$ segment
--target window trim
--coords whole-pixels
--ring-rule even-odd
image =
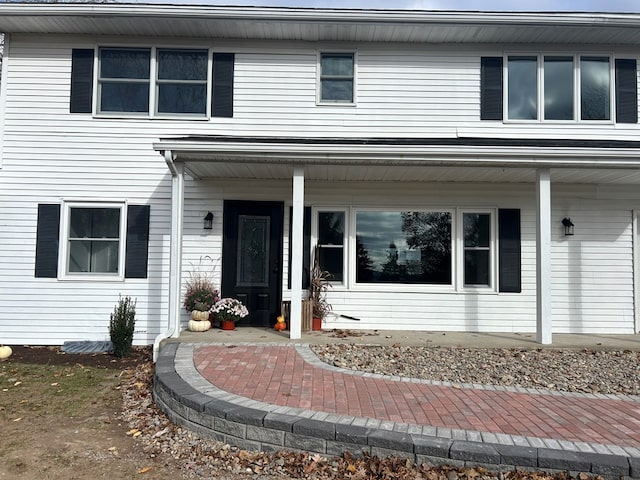
[[[63,200],[62,202],[59,237],[60,239],[59,247],[60,251],[58,261],[58,280],[71,281],[125,281],[125,272],[127,229],[127,214],[128,206],[126,201],[117,201]],[[114,274],[85,272],[69,272],[69,236],[71,208],[116,208],[120,209],[120,218],[118,244],[118,273]]]
[[[517,124],[585,124],[604,125],[615,124],[616,114],[615,61],[617,56],[610,52],[570,52],[562,51],[540,52],[533,52],[528,51],[508,51],[503,54],[503,122]],[[573,108],[574,119],[570,120],[545,120],[544,115],[544,57],[571,57],[573,61],[573,93],[574,97]],[[580,61],[582,57],[600,57],[607,58],[609,62],[609,88],[610,116],[609,120],[581,120],[581,78]],[[537,119],[515,119],[509,118],[509,99],[508,95],[509,81],[509,57],[536,57],[536,70],[537,90],[536,95]]]
[[[94,55],[93,98],[92,102],[94,118],[133,120],[147,119],[162,120],[208,121],[213,120],[211,106],[213,83],[213,77],[212,73],[214,48],[210,45],[190,45],[160,44],[156,45],[142,44],[130,44],[109,43],[94,45]],[[197,114],[181,114],[177,113],[157,114],[157,82],[157,49],[198,51],[197,50],[207,51],[207,77],[205,115]],[[106,112],[100,111],[100,49],[150,49],[149,108],[147,112]]]
[[[498,247],[497,236],[498,232],[497,223],[497,208],[483,208],[466,207],[457,209],[457,221],[459,234],[456,239],[456,252],[458,259],[457,264],[457,277],[460,281],[457,285],[457,290],[462,291],[483,291],[493,293],[497,293],[498,277],[498,257],[497,253]],[[489,277],[490,285],[467,285],[464,278],[465,256],[466,248],[464,245],[464,214],[490,214],[490,220],[489,264],[490,272]]]
[[[356,49],[322,49],[317,51],[316,66],[316,106],[337,106],[352,107],[357,106],[357,87],[358,53]],[[321,69],[322,57],[325,54],[351,54],[353,61],[352,92],[352,102],[333,100],[326,100],[322,99],[322,67]]]

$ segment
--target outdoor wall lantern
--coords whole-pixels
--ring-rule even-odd
[[[204,224],[203,227],[206,230],[211,230],[212,228],[213,221],[214,217],[213,213],[209,211],[203,219]]]
[[[562,219],[562,223],[564,227],[564,235],[567,236],[573,236],[574,234],[574,225],[568,217],[566,217]]]

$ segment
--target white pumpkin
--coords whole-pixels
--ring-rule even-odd
[[[4,360],[8,358],[12,355],[12,349],[8,346],[0,346],[0,360]]]
[[[211,322],[207,320],[200,321],[194,320],[190,320],[188,323],[188,330],[190,331],[199,332],[203,332],[209,330],[211,327]],[[206,313],[208,312],[203,312]]]
[[[203,311],[193,310],[191,316],[192,320],[199,321],[205,321],[209,320],[209,312],[207,311]]]

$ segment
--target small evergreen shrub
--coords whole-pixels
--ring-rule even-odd
[[[109,328],[111,341],[113,344],[113,354],[119,357],[128,357],[131,353],[133,338],[135,327],[135,311],[136,301],[134,301],[128,296],[124,297],[120,297],[119,301],[110,317],[110,326]]]

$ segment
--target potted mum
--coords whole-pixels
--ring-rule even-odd
[[[231,330],[235,329],[235,322],[247,316],[249,313],[246,307],[239,300],[232,298],[223,298],[215,303],[209,311],[214,314],[215,318],[220,321],[220,325],[223,330]]]

